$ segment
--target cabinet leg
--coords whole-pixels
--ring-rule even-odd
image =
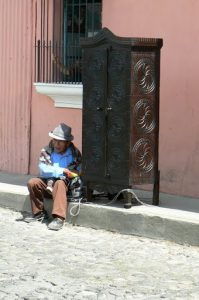
[[[124,208],[128,209],[132,207],[132,194],[128,192],[123,192],[124,198]]]
[[[92,200],[92,198],[93,190],[89,188],[89,184],[87,182],[86,187],[86,195],[87,201],[91,202]]]
[[[153,200],[152,204],[157,206],[158,204],[159,206],[159,189],[160,175],[160,171],[158,170],[155,180],[153,190]]]

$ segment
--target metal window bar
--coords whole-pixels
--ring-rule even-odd
[[[94,35],[94,15],[95,11],[94,6],[94,0],[92,2],[92,8],[91,9],[92,11],[91,15],[92,19],[91,24],[92,32]]]
[[[36,64],[35,69],[35,82],[52,83],[71,83],[76,84],[81,83],[81,50],[78,43],[75,41],[73,45],[69,45],[66,47],[64,47],[63,43],[58,44],[57,42],[53,43],[52,41],[47,42],[38,40],[35,46],[35,60]],[[68,59],[66,64],[64,64],[63,53],[67,55]]]

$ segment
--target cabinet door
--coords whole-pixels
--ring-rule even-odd
[[[83,56],[83,87],[84,91],[83,102],[83,130],[82,153],[83,159],[82,168],[84,181],[97,181],[99,182],[105,178],[105,165],[106,161],[105,154],[105,145],[106,141],[105,134],[106,130],[105,117],[105,109],[107,93],[107,47],[97,47],[99,48],[84,49]]]
[[[113,184],[128,185],[129,175],[129,157],[130,115],[130,89],[131,55],[130,48],[125,48],[113,46],[108,50],[108,74],[107,97],[107,101],[106,116],[107,120],[106,125],[107,125],[106,146],[106,172]]]

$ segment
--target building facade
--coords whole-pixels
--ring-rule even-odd
[[[160,176],[160,190],[167,193],[199,197],[197,180],[199,176],[198,164],[199,158],[198,113],[199,107],[198,103],[199,51],[199,42],[197,38],[199,30],[198,16],[199,12],[199,2],[195,0],[169,0],[165,1],[153,0],[57,0],[0,0],[0,37],[1,41],[0,52],[1,79],[0,84],[0,135],[1,139],[0,148],[1,157],[0,162],[0,171],[13,173],[28,174],[37,174],[38,153],[43,145],[47,144],[49,140],[48,134],[59,122],[64,122],[72,127],[76,145],[81,149],[82,111],[82,91],[80,62],[81,58],[81,51],[79,47],[79,38],[95,35],[103,27],[108,27],[115,35],[127,37],[163,38],[163,47],[161,51],[160,100],[160,135],[159,154]]]

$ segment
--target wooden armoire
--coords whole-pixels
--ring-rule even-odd
[[[83,158],[82,173],[83,179],[87,186],[88,198],[91,190],[102,191],[111,194],[117,193],[123,189],[131,188],[141,184],[153,184],[153,198],[152,203],[158,206],[159,200],[159,170],[158,165],[159,123],[159,92],[160,70],[160,50],[163,43],[162,39],[148,38],[128,38],[115,36],[108,28],[104,28],[94,37],[81,40],[82,54],[83,96],[82,154]]]

